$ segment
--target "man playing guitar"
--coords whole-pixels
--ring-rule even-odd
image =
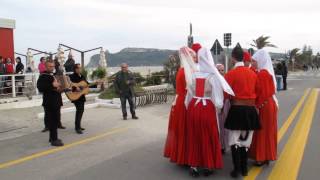
[[[86,100],[85,95],[84,93],[79,99],[72,101],[74,104],[76,108],[75,125],[75,129],[76,133],[81,134],[82,134],[85,129],[81,127],[81,121],[84,110],[84,105]],[[71,82],[74,83],[78,83],[82,81],[84,81],[88,84],[89,84],[86,79],[81,73],[81,65],[79,64],[75,64],[73,70],[73,75],[72,73],[69,77]],[[81,87],[76,86],[72,86],[72,91],[80,92],[81,91]]]

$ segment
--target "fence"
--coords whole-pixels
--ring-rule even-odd
[[[4,75],[0,75],[0,98],[13,97],[13,98],[21,96],[26,96],[30,98],[38,93],[36,87],[36,80],[38,79],[39,75],[38,73],[32,73],[28,74],[16,74]]]

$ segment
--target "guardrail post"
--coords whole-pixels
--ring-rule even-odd
[[[15,86],[16,88],[15,83],[15,76],[13,75],[11,75],[11,79],[12,91],[12,97],[16,98],[14,97],[16,97],[16,90]]]

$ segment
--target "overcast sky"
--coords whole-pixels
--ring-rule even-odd
[[[112,52],[116,52],[126,47],[138,47],[176,49],[186,44],[189,27],[189,22],[193,23],[195,40],[210,48],[216,38],[223,42],[223,33],[231,32],[233,36],[233,46],[238,42],[244,47],[248,47],[252,40],[261,35],[271,36],[271,42],[280,47],[276,49],[268,49],[269,51],[282,52],[296,47],[300,48],[305,44],[311,45],[315,51],[320,51],[320,21],[320,0],[223,0],[217,1],[209,0],[110,0],[0,0],[0,17],[16,19],[15,42],[15,51],[25,53],[28,47],[49,51],[56,51],[59,42],[81,49],[87,49],[102,46]]]

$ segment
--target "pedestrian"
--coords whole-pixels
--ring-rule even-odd
[[[282,88],[282,83],[283,79],[282,81],[283,75],[283,68],[281,63],[277,63],[275,69],[275,75],[277,84],[276,88],[277,86],[277,91],[280,91]]]
[[[73,58],[72,51],[70,50],[67,61],[66,61],[64,65],[65,69],[66,72],[69,73],[73,72],[73,69],[75,64],[75,60]]]
[[[0,56],[0,94],[1,96],[4,92],[5,78],[3,75],[5,75],[5,67],[4,60],[2,56]]]
[[[127,114],[126,101],[128,101],[132,118],[133,119],[137,120],[139,118],[136,116],[135,107],[135,103],[133,99],[135,96],[134,85],[135,87],[135,79],[132,73],[128,70],[128,66],[126,63],[122,63],[121,66],[121,71],[119,71],[116,75],[114,83],[115,91],[116,89],[117,94],[119,94],[121,103],[122,110],[123,120],[127,120]]]
[[[257,76],[255,72],[244,66],[243,59],[243,51],[241,47],[237,46],[232,50],[232,61],[235,67],[225,75],[225,78],[231,87],[234,92],[235,96],[226,96],[226,98],[230,100],[231,106],[225,124],[225,128],[229,130],[229,146],[231,146],[232,157],[233,165],[233,169],[230,174],[233,178],[238,177],[240,173],[243,176],[247,176],[248,171],[247,166],[248,153],[248,149],[251,143],[253,134],[254,131],[260,129],[260,125],[257,111],[255,106],[256,96],[256,92]]]
[[[21,59],[22,58],[18,57],[16,59],[16,72],[14,72],[18,75],[15,76],[16,84],[17,88],[18,86],[18,91],[17,95],[21,95],[23,94],[22,90],[23,92],[24,80],[24,75],[22,75],[24,72],[24,65],[22,64]]]
[[[181,62],[181,66],[178,71],[176,77],[176,96],[174,101],[172,105],[169,117],[169,121],[167,137],[165,146],[164,151],[164,156],[170,159],[170,161],[179,165],[183,165],[187,164],[186,157],[186,147],[185,149],[186,143],[186,108],[184,103],[186,94],[187,93],[186,88],[186,84],[185,71],[190,72],[189,64],[194,61],[193,60],[196,56],[195,52],[191,49],[186,47],[182,47],[179,51],[180,58]]]
[[[221,111],[219,111],[218,116],[219,121],[220,135],[220,139],[222,151],[222,154],[226,154],[224,153],[229,150],[228,136],[229,130],[225,128],[224,129],[224,124],[228,113],[230,108],[230,103],[229,99],[226,99],[225,98],[223,107]],[[224,68],[225,68],[223,64],[217,64],[216,67],[221,75],[222,76],[226,75],[225,74],[225,72]]]
[[[230,94],[234,94],[230,87],[224,79],[219,73],[214,64],[213,58],[210,51],[205,48],[200,48],[197,53],[197,57],[196,61],[198,65],[193,65],[200,68],[190,72],[193,74],[186,76],[191,79],[187,81],[187,95],[186,99],[187,113],[187,144],[186,148],[188,165],[190,166],[190,175],[197,178],[200,174],[200,168],[203,169],[204,176],[208,176],[212,174],[214,169],[221,169],[223,166],[223,162],[221,150],[221,146],[219,136],[219,123],[217,117],[217,112],[223,107],[224,91]]]
[[[72,102],[75,106],[76,107],[75,124],[75,129],[76,133],[81,134],[83,134],[84,129],[85,130],[81,125],[81,121],[84,111],[84,107],[86,100],[85,94],[84,96],[83,94],[80,98]],[[69,76],[72,83],[78,83],[82,81],[87,82],[85,83],[89,84],[85,77],[81,74],[81,65],[79,64],[75,64],[74,67],[74,73]],[[79,92],[81,87],[78,87],[74,90]]]
[[[39,73],[41,74],[46,71],[46,68],[45,63],[46,61],[45,57],[41,57],[40,60],[40,62],[38,66]]]
[[[286,64],[285,61],[282,61],[282,74],[283,86],[283,90],[287,90],[287,81],[288,69]]]
[[[264,49],[259,50],[254,54],[253,59],[257,62],[259,71],[258,75],[257,92],[257,99],[256,101],[259,112],[259,117],[261,124],[262,128],[259,130],[254,132],[253,139],[250,149],[250,156],[257,162],[255,163],[257,166],[261,166],[264,164],[269,164],[270,159],[273,161],[277,159],[277,121],[278,101],[275,95],[276,91],[276,85],[277,85],[272,66],[270,55]]]
[[[43,101],[42,106],[44,107],[45,113],[45,119],[47,120],[49,131],[50,131],[49,140],[52,146],[62,146],[64,145],[62,141],[58,137],[58,125],[60,121],[61,115],[61,106],[63,105],[62,100],[60,89],[61,85],[62,84],[58,83],[53,74],[54,69],[55,65],[53,60],[47,60],[46,65],[46,71],[40,75],[38,80],[37,83],[37,87],[39,91],[43,94]]]

